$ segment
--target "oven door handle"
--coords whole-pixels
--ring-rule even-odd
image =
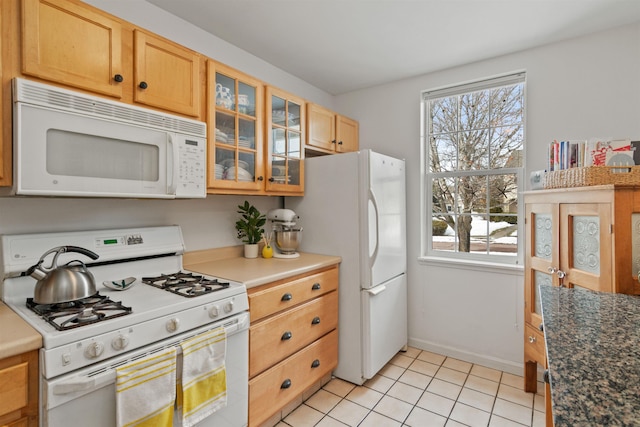
[[[110,383],[114,383],[116,378],[115,370],[111,370],[110,372],[106,372],[101,375],[90,377],[83,376],[71,378],[65,381],[53,385],[52,392],[56,395],[63,395],[91,390],[100,388]]]

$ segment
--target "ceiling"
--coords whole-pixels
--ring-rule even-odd
[[[334,95],[473,62],[585,34],[640,21],[640,1],[636,0],[178,0],[146,0],[153,4],[262,59]]]

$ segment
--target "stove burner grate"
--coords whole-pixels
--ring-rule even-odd
[[[171,274],[163,274],[153,277],[144,277],[141,279],[143,283],[178,294],[182,296],[191,298],[228,288],[231,285],[227,282],[221,282],[217,279],[208,279],[201,275],[179,271],[179,272]]]
[[[27,298],[26,306],[39,315],[58,330],[62,331],[71,329],[126,315],[131,313],[132,309],[121,304],[121,302],[115,302],[105,296],[97,294],[83,299],[54,304],[38,304],[31,298]]]

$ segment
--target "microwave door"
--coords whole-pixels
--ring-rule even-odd
[[[168,162],[173,161],[173,153],[168,152],[169,141],[167,132],[119,123],[94,117],[52,110],[47,108],[19,103],[15,117],[18,122],[14,127],[18,133],[14,135],[17,170],[17,194],[99,197],[137,197],[174,198],[167,189],[173,178],[167,178]]]

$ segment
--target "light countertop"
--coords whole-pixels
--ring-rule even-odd
[[[0,302],[0,359],[2,359],[13,356],[33,350],[39,349],[42,345],[42,337],[37,331],[30,326],[4,303]]]
[[[572,426],[637,426],[640,418],[640,297],[613,293],[603,293],[580,289],[571,289],[547,286],[539,286],[551,389],[552,407],[555,427]]]
[[[291,259],[277,258],[265,259],[261,257],[250,259],[245,258],[239,253],[235,253],[230,257],[219,257],[214,250],[209,251],[201,251],[197,254],[185,254],[184,268],[188,270],[225,279],[244,283],[247,289],[257,286],[337,264],[341,262],[341,257],[306,253],[301,253],[300,257]]]

